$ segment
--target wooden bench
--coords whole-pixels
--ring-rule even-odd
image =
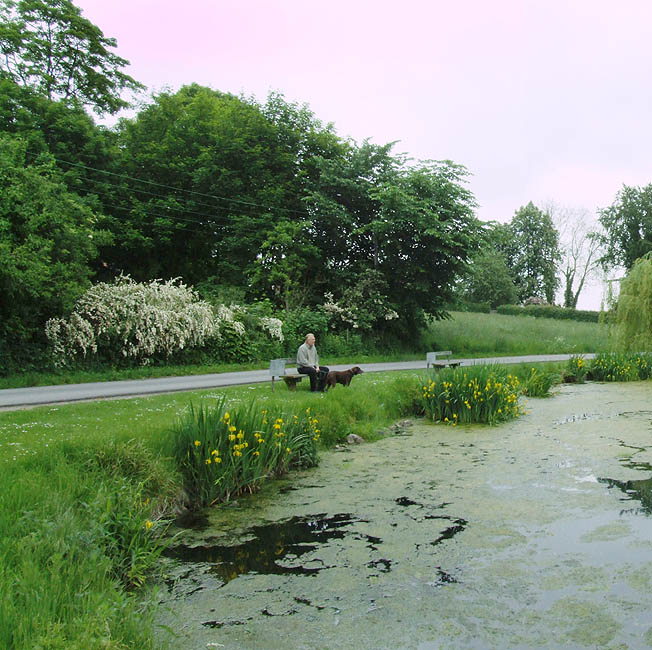
[[[296,384],[302,380],[305,375],[297,373],[286,373],[286,363],[297,363],[294,358],[284,358],[280,359],[275,359],[270,361],[270,366],[269,373],[272,379],[272,392],[274,389],[275,378],[282,378],[290,391],[294,391],[296,388]]]
[[[452,355],[452,351],[433,351],[431,352],[427,352],[426,359],[427,368],[432,367],[437,370],[446,367],[455,368],[461,365],[461,362],[457,361],[451,361],[449,359]]]

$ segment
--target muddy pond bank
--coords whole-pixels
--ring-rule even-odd
[[[161,625],[174,632],[172,648],[280,649],[357,648],[652,648],[652,382],[622,384],[564,385],[553,398],[527,401],[525,417],[498,427],[448,427],[419,424],[379,442],[322,454],[321,465],[286,482],[269,483],[262,494],[205,512],[181,532],[165,561],[168,581],[161,591]]]

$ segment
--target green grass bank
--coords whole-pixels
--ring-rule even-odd
[[[601,323],[583,322],[524,316],[462,312],[451,312],[451,319],[432,323],[424,337],[424,342],[428,349],[441,349],[452,350],[459,357],[507,356],[511,355],[593,353],[607,350],[609,346],[609,335],[607,326]]]
[[[456,357],[479,357],[535,354],[586,353],[607,350],[609,344],[607,328],[604,324],[522,316],[460,312],[451,312],[451,319],[433,322],[417,339],[415,349],[410,351],[392,352],[369,350],[365,355],[345,356],[331,356],[322,354],[323,360],[327,365],[425,359],[425,353],[430,350],[441,349],[453,350]],[[244,364],[181,365],[158,365],[128,368],[101,368],[81,370],[65,370],[47,373],[33,371],[0,378],[0,388],[16,388],[32,386],[104,381],[229,372],[264,368],[268,367],[269,359],[262,359]]]

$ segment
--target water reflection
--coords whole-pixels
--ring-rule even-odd
[[[601,483],[607,484],[610,489],[614,487],[618,488],[628,496],[625,500],[638,500],[641,504],[641,508],[634,512],[648,515],[652,514],[652,477],[647,479],[622,481],[606,478],[600,478],[597,480]]]
[[[294,561],[303,555],[316,550],[319,546],[333,539],[341,539],[353,532],[344,529],[352,524],[366,521],[353,515],[345,513],[332,516],[321,514],[294,518],[261,526],[255,526],[250,529],[251,538],[238,545],[191,546],[181,545],[165,550],[165,556],[189,563],[207,563],[211,565],[211,571],[226,583],[245,573],[314,575],[328,566],[313,566],[317,560],[312,559],[308,567]],[[366,541],[369,548],[374,549],[383,541],[379,537],[356,533],[354,539]],[[389,563],[383,569],[389,571]]]

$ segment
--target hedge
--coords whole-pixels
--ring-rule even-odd
[[[599,322],[602,312],[585,310],[579,310],[551,305],[531,305],[527,306],[511,305],[502,305],[497,307],[497,313],[501,314],[510,315],[529,316],[558,319],[562,320],[567,319],[586,322]]]

